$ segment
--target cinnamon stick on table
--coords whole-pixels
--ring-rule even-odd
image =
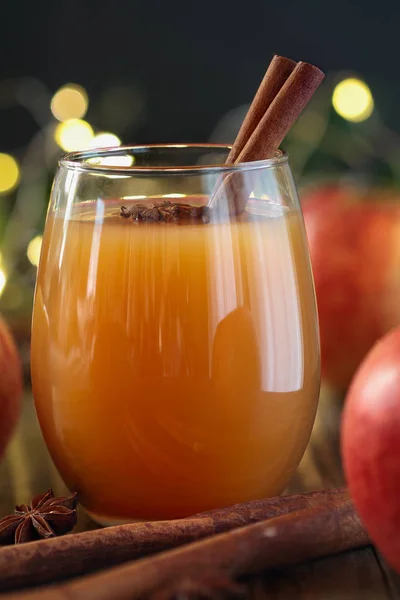
[[[216,578],[236,578],[266,569],[279,567],[320,557],[368,544],[369,539],[351,501],[340,495],[320,505],[250,525],[147,558],[132,562],[70,582],[31,592],[3,596],[3,600],[10,598],[24,600],[129,600],[149,598],[158,590],[172,586],[175,590],[175,597],[179,597],[179,585],[189,578],[193,581]]]
[[[212,510],[184,519],[157,522],[137,523],[111,527],[13,546],[0,547],[0,591],[41,584],[87,573],[188,543],[212,535],[298,510],[319,505],[331,499],[348,499],[347,491],[342,488],[251,501],[225,508]]]

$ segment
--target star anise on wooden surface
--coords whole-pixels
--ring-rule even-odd
[[[135,221],[140,221],[155,222],[159,221],[170,222],[177,222],[182,219],[190,219],[201,220],[206,223],[209,219],[208,207],[204,206],[197,206],[179,203],[173,203],[169,201],[162,201],[164,202],[153,204],[134,204],[129,207],[121,206],[120,212],[120,216]]]
[[[155,594],[151,595],[150,600],[244,600],[247,596],[247,592],[245,587],[230,579],[224,577],[216,576],[214,577],[206,577],[199,579],[186,578],[179,581],[170,587],[166,587],[155,592]]]
[[[13,543],[18,544],[43,538],[48,538],[53,537],[67,533],[76,525],[77,519],[76,509],[77,501],[77,492],[68,497],[55,497],[53,492],[50,488],[46,493],[35,496],[32,500],[30,505],[24,504],[15,507],[14,515],[8,516],[0,520],[0,545],[11,544]]]

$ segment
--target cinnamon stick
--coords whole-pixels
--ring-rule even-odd
[[[214,577],[236,578],[267,569],[280,567],[340,552],[369,544],[369,538],[350,500],[339,496],[319,505],[274,518],[269,521],[252,524],[236,530],[192,543],[183,547],[119,566],[98,574],[90,575],[74,581],[31,592],[3,597],[24,600],[130,600],[148,598],[156,591],[188,578],[194,581]]]
[[[245,146],[261,119],[296,66],[296,62],[282,56],[274,55],[272,60],[254,98],[242,124],[226,161],[226,163],[235,163],[239,155]]]
[[[269,158],[275,153],[283,139],[294,124],[324,78],[324,73],[316,67],[306,62],[299,62],[276,96],[256,127],[251,136],[237,157],[237,162],[247,162]]]
[[[41,584],[83,574],[175,547],[215,534],[305,508],[316,506],[334,497],[336,502],[341,498],[348,498],[347,490],[342,488],[307,493],[299,495],[285,496],[251,501],[225,508],[212,510],[197,514],[187,519],[122,525],[13,546],[0,547],[0,591]]]
[[[278,90],[270,76],[270,69],[268,69],[260,90],[255,97],[260,96],[265,92],[267,109],[261,117],[259,107],[264,103],[259,97],[256,102],[251,105],[243,125],[244,132],[240,129],[238,136],[227,159],[227,163],[232,162],[232,154],[235,164],[267,159],[274,156],[284,138],[294,124],[324,78],[324,73],[316,67],[306,62],[299,62],[287,78],[287,67],[285,60],[279,61],[275,60],[282,57],[274,57],[275,67],[272,71],[274,79],[283,83]],[[244,172],[239,170],[226,175],[222,184],[218,182],[208,204],[210,210],[215,210],[219,203],[225,204],[229,215],[239,215],[244,212],[248,201],[251,183],[251,172]],[[275,97],[271,102],[271,92],[277,90]],[[247,134],[253,126],[251,134],[246,141]],[[281,68],[282,74],[278,75]]]

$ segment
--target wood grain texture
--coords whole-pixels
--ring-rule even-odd
[[[246,580],[250,598],[256,600],[298,600],[334,600],[383,599],[400,600],[400,579],[371,548],[366,548],[310,562],[289,568],[264,573]],[[23,417],[5,458],[0,466],[0,517],[10,513],[15,504],[27,501],[35,494],[52,487],[57,495],[64,495],[66,489],[48,455],[37,422],[31,396],[27,392],[24,402]],[[329,390],[322,389],[319,410],[309,446],[288,491],[295,493],[343,485],[343,474],[341,470],[338,435],[342,401]],[[97,527],[84,512],[80,510],[77,531],[83,531]]]
[[[332,557],[297,566],[289,570],[273,571],[254,579],[250,582],[251,598],[263,600],[285,600],[289,598],[305,600],[320,598],[331,600],[348,598],[353,600],[364,599],[390,598],[387,585],[382,575],[374,553],[370,547],[354,552],[348,552]]]

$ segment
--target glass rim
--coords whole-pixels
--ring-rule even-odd
[[[273,157],[266,159],[227,165],[226,163],[205,165],[193,165],[139,166],[135,165],[127,166],[121,166],[105,164],[97,164],[84,162],[91,158],[105,158],[129,152],[134,155],[148,151],[165,149],[172,150],[196,149],[201,150],[230,150],[233,146],[225,144],[200,143],[184,144],[166,144],[125,145],[103,148],[96,148],[70,152],[61,156],[58,162],[60,167],[87,172],[98,172],[99,174],[112,173],[137,174],[159,174],[166,173],[187,175],[188,174],[226,173],[247,170],[256,170],[266,168],[272,168],[278,165],[288,162],[288,155],[283,151],[278,149]]]

